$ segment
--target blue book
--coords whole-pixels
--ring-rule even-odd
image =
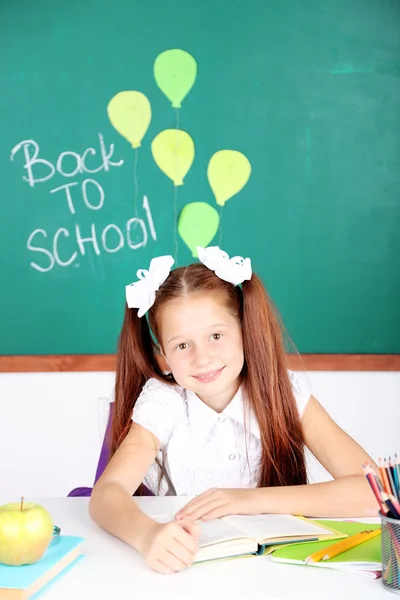
[[[41,590],[58,576],[64,573],[66,569],[77,561],[80,557],[81,546],[84,540],[81,537],[61,536],[54,537],[49,547],[43,556],[38,562],[31,565],[25,565],[16,567],[0,564],[0,600],[29,600],[34,594],[38,594]]]

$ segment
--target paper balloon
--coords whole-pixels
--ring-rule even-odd
[[[197,63],[193,56],[181,49],[170,49],[159,54],[156,59],[154,65],[154,76],[157,84],[161,90],[172,103],[172,107],[180,109],[182,100],[184,99],[194,84],[197,74]]]
[[[213,155],[209,162],[207,174],[210,185],[216,199],[217,205],[224,206],[225,202],[231,198],[241,190],[246,185],[251,173],[251,166],[249,161],[246,156],[237,151],[231,150],[220,150]]]
[[[219,224],[219,216],[217,210],[207,203],[201,202],[195,202],[185,205],[180,214],[178,225],[178,231],[181,237],[192,253],[193,257],[197,257],[197,246],[207,247],[214,237],[218,230]]]
[[[125,138],[130,142],[133,148],[137,148],[141,146],[141,142],[148,128],[151,121],[151,106],[149,101],[145,95],[137,91],[122,91],[115,95],[109,102],[107,109],[109,119],[114,128]]]
[[[195,153],[193,141],[189,134],[184,131],[176,129],[168,129],[161,132],[152,140],[151,148],[153,157],[157,165],[173,182],[175,186],[183,185],[183,180],[190,168],[193,162]]]

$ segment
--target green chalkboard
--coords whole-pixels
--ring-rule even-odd
[[[0,10],[0,134],[1,205],[0,268],[0,354],[97,354],[114,352],[123,312],[125,285],[135,280],[138,268],[146,268],[152,256],[170,252],[181,266],[195,260],[178,232],[178,219],[183,208],[192,203],[206,203],[221,221],[212,243],[220,244],[231,255],[249,256],[279,308],[296,346],[303,353],[400,353],[400,8],[397,0],[305,0],[291,3],[280,0],[214,1],[60,0],[39,0],[29,4],[18,1],[2,3]],[[139,147],[135,149],[111,124],[106,107],[120,91],[140,91],[151,104],[151,121]],[[154,60],[167,49],[182,49],[196,60],[195,82],[177,109],[155,81]],[[225,149],[239,151],[251,164],[251,174],[245,186],[222,206],[218,205],[206,174],[211,156]],[[185,131],[194,142],[195,156],[182,185],[176,186],[157,164],[152,153],[152,141],[165,129]]]

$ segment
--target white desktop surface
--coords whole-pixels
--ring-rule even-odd
[[[263,599],[289,599],[293,600],[308,599],[362,599],[372,600],[380,598],[388,600],[393,597],[383,587],[381,581],[333,570],[274,563],[267,557],[256,557],[204,564],[190,567],[179,573],[170,575],[161,575],[148,568],[140,554],[99,528],[91,519],[88,513],[88,498],[47,498],[43,499],[28,499],[46,507],[52,515],[55,523],[61,527],[63,534],[85,537],[83,548],[84,558],[40,595],[40,600],[133,600],[172,599],[176,598],[214,600],[248,598],[252,600]],[[144,511],[154,514],[175,512],[188,500],[181,497],[152,497],[136,499]]]

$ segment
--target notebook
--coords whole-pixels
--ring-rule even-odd
[[[52,541],[46,552],[38,562],[31,565],[18,566],[18,567],[0,564],[0,600],[28,600],[35,594],[39,595],[45,586],[54,580],[59,575],[64,574],[66,569],[77,561],[80,557],[81,546],[83,538],[71,536],[56,536]]]
[[[274,549],[271,557],[272,561],[304,565],[311,568],[329,568],[344,571],[375,578],[380,577],[382,568],[381,537],[379,536],[330,559],[311,564],[305,563],[305,559],[312,554],[331,545],[332,542],[323,541],[289,545],[283,548]],[[317,522],[327,527],[333,527],[349,536],[367,529],[375,530],[380,528],[380,524],[369,524],[357,522],[342,522],[322,520]]]
[[[338,539],[348,537],[345,533],[339,532],[333,527],[328,527],[305,518],[288,515],[266,514],[265,515],[237,516],[229,516],[204,522],[198,521],[201,531],[199,542],[199,549],[194,562],[197,563],[205,561],[249,555],[261,555],[267,546],[323,539]],[[151,515],[153,519],[159,522],[167,522],[175,519],[172,515]]]

